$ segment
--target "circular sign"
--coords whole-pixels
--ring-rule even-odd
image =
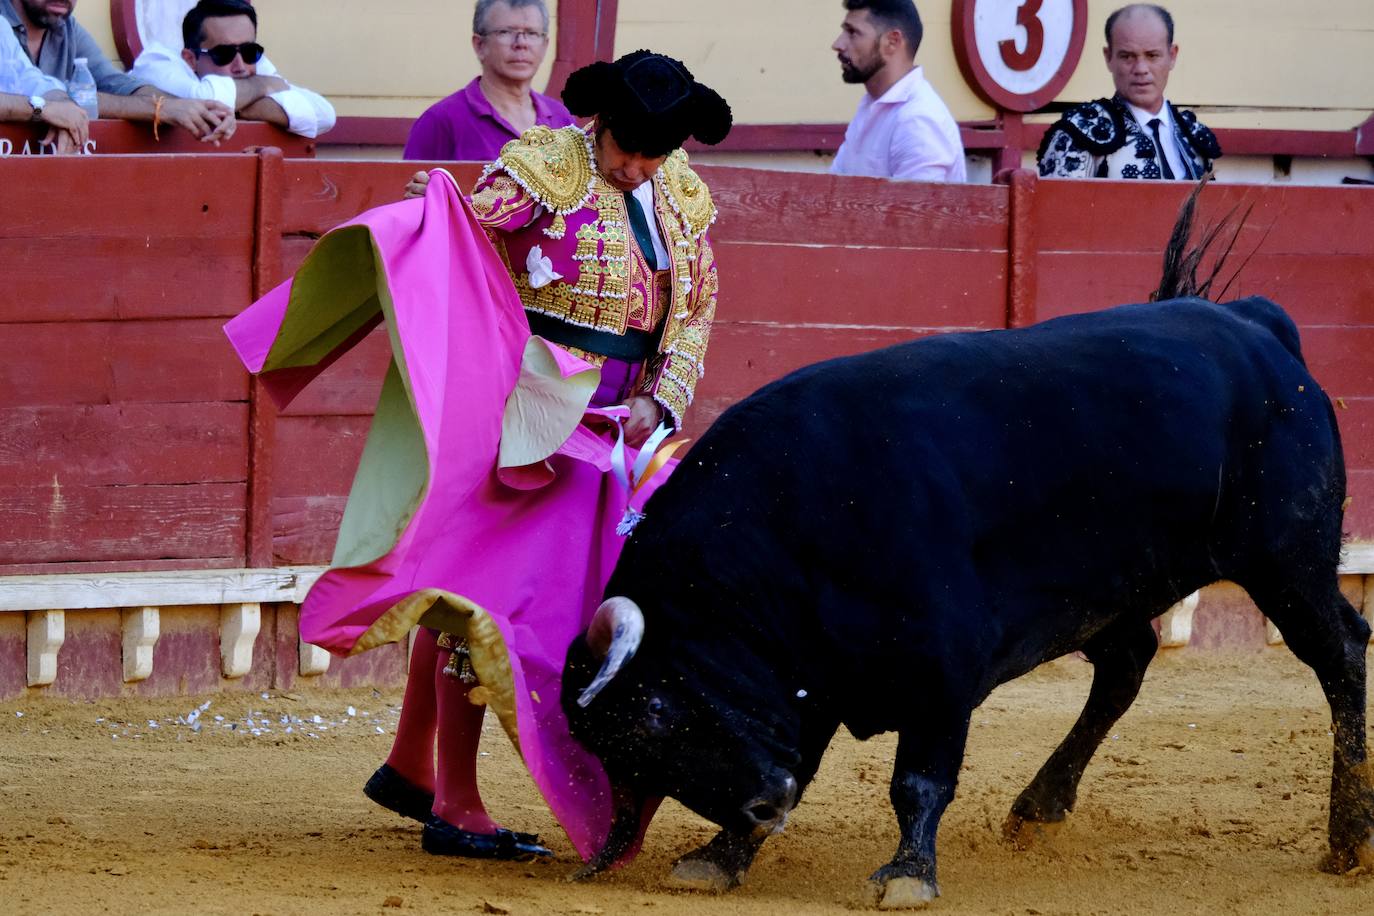
[[[1087,0],[954,0],[951,20],[956,57],[964,77],[977,94],[998,108],[1021,112],[1037,110],[1052,101],[1072,76],[1084,47],[1087,25]]]

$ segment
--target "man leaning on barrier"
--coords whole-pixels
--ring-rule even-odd
[[[88,140],[88,119],[86,113],[67,97],[64,84],[42,73],[28,58],[9,30],[0,29],[0,122],[30,122],[47,126],[48,130],[43,142],[54,145],[59,153],[80,152]]]
[[[84,57],[98,89],[98,109],[100,118],[160,123],[182,127],[201,140],[217,144],[231,135],[235,128],[233,110],[217,102],[177,97],[119,70],[105,55],[89,32],[78,23],[74,15],[77,0],[0,0],[0,16],[12,31],[25,56],[44,73],[68,85],[74,77],[77,59]]]
[[[201,0],[186,14],[182,26],[183,48],[178,52],[159,44],[149,44],[138,56],[130,73],[170,93],[192,98],[213,99],[235,111],[241,119],[265,121],[311,139],[331,130],[337,118],[333,106],[317,93],[284,80],[267,57],[263,45],[258,42],[258,12],[248,0]]]

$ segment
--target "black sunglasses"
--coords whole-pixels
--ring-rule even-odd
[[[225,66],[231,63],[235,57],[241,55],[245,64],[254,65],[265,53],[264,47],[256,42],[248,42],[240,44],[220,44],[208,49],[200,48],[195,50],[195,56],[208,55],[216,66]]]

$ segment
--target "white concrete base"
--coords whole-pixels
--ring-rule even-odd
[[[129,683],[145,680],[151,675],[153,668],[153,651],[160,634],[160,611],[155,607],[121,610],[123,669],[124,682]]]
[[[55,681],[57,670],[57,655],[65,640],[65,612],[61,610],[30,611],[27,618],[27,683],[29,687],[50,685]]]
[[[223,675],[228,678],[243,677],[251,669],[254,643],[261,627],[261,616],[260,605],[256,603],[224,604],[221,613],[221,658]]]
[[[3,587],[0,591],[0,611],[28,611],[41,608],[87,609],[213,605],[241,602],[301,604],[310,587],[326,568],[318,565],[261,569],[192,570],[160,572],[69,574],[3,577]]]
[[[317,676],[326,673],[330,664],[330,656],[327,650],[304,641],[299,641],[299,675],[304,676]]]
[[[1190,641],[1194,614],[1200,601],[1199,592],[1193,592],[1172,606],[1161,616],[1160,645],[1166,648],[1187,646]]]

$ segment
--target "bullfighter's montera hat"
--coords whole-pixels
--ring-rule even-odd
[[[732,125],[731,108],[719,94],[697,81],[679,60],[641,49],[611,62],[596,62],[571,73],[561,96],[570,111],[577,117],[597,116],[600,126],[609,129],[617,144],[625,151],[652,157],[664,156],[681,146],[689,136],[712,146],[724,140]]]

